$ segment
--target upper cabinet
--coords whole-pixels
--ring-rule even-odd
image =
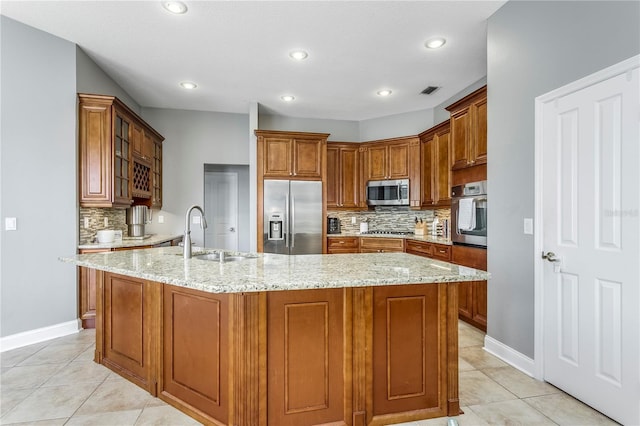
[[[360,196],[359,161],[359,144],[353,143],[349,143],[327,142],[327,190],[326,203],[328,208],[358,208]]]
[[[421,148],[422,174],[422,207],[448,207],[451,203],[451,181],[452,177],[451,166],[450,139],[450,122],[446,121],[420,134]]]
[[[258,140],[258,158],[262,171],[261,177],[268,178],[279,178],[309,180],[321,180],[323,176],[323,159],[326,148],[326,140],[329,134],[291,132],[255,130]]]
[[[161,143],[164,138],[149,126],[123,103],[113,96],[79,94],[79,169],[80,181],[79,186],[81,207],[128,207],[134,203],[134,198],[140,198],[139,203],[152,206],[153,175],[161,172],[161,164],[155,165],[153,159],[155,143]],[[144,148],[146,138],[151,145]]]
[[[404,179],[410,178],[411,171],[410,146],[413,144],[418,147],[418,141],[417,137],[407,137],[403,138],[397,138],[380,141],[368,142],[364,144],[366,161],[365,162],[366,169],[365,176],[367,180]]]
[[[487,94],[486,85],[462,99],[446,108],[450,112],[451,138],[452,170],[456,170],[487,163]]]

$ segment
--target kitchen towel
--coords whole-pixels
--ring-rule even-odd
[[[474,229],[476,224],[475,207],[475,200],[472,198],[464,198],[459,200],[458,221],[457,228],[461,231],[470,231]]]

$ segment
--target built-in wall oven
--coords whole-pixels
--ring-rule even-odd
[[[487,246],[487,181],[478,181],[452,187],[452,197],[451,220],[452,226],[451,239],[454,244],[460,244],[483,247]]]

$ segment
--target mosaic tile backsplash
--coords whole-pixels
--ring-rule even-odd
[[[79,215],[79,244],[88,244],[95,240],[97,231],[106,229],[121,230],[124,236],[128,236],[126,221],[126,209],[104,208],[80,208]],[[88,227],[85,229],[85,218],[89,219]],[[105,218],[108,218],[108,225],[105,227]]]
[[[370,231],[381,230],[390,230],[406,232],[414,231],[415,225],[415,218],[421,219],[427,223],[429,233],[430,232],[434,218],[437,217],[441,224],[444,219],[450,220],[450,209],[425,210],[411,210],[407,207],[396,207],[376,206],[375,210],[363,211],[351,211],[327,210],[327,217],[336,217],[340,219],[342,233],[357,233],[360,229],[360,223],[366,221],[369,223],[368,227]],[[441,227],[438,227],[438,236],[443,237],[443,231]],[[356,217],[356,223],[352,225],[352,217]]]

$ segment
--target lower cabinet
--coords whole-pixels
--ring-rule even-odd
[[[175,403],[187,404],[195,413],[217,419],[225,424],[228,424],[229,398],[225,391],[229,385],[229,298],[228,294],[219,294],[205,293],[180,287],[165,285],[163,289],[163,306],[162,321],[163,327],[162,372],[159,393]]]
[[[400,252],[404,252],[404,239],[400,238],[387,238],[369,237],[360,238],[360,253],[377,253]]]
[[[448,262],[451,261],[451,246],[447,245],[413,240],[406,240],[406,253],[414,254],[425,257],[432,258]]]
[[[158,320],[160,287],[142,279],[108,273],[97,273],[97,303],[103,305],[104,318],[100,325],[101,332],[96,334],[96,349],[100,362],[155,396],[157,392],[156,383],[156,336]]]
[[[97,289],[96,360],[204,424],[257,426],[318,425],[383,425],[459,414],[457,350],[457,339],[457,317],[446,310],[451,298],[456,296],[456,284],[449,283],[223,294],[216,294],[97,271]]]
[[[353,253],[359,253],[360,248],[359,237],[328,237],[327,242],[327,254]]]
[[[95,328],[96,304],[96,281],[97,279],[95,270],[83,267],[78,267],[78,314],[82,324],[82,328],[86,329],[91,328]],[[111,251],[108,249],[85,249],[79,250],[79,254],[106,252]]]
[[[485,331],[487,326],[487,281],[472,281],[458,283],[458,292],[459,318]],[[452,249],[452,257],[451,262],[460,265],[474,268],[482,270],[486,270],[487,266],[487,253],[486,249],[455,245]]]

